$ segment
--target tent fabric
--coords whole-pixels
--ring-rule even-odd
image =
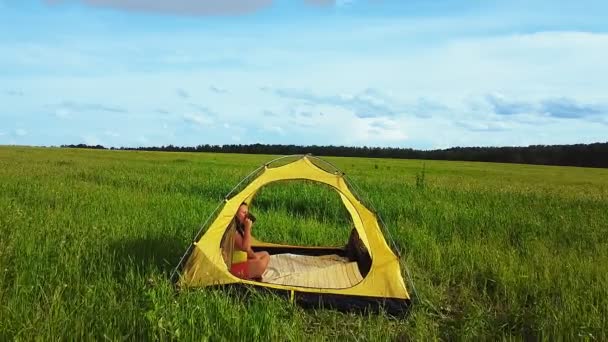
[[[194,243],[189,255],[185,255],[177,269],[179,271],[177,285],[181,287],[198,287],[238,283],[265,287],[271,289],[293,291],[315,294],[336,294],[338,299],[342,296],[359,296],[367,298],[390,299],[400,300],[404,303],[409,303],[410,298],[402,276],[398,257],[392,251],[383,236],[375,214],[365,207],[350,190],[341,172],[328,172],[315,165],[307,155],[283,166],[273,167],[265,166],[262,172],[238,193],[226,201],[220,212],[204,234]],[[228,230],[240,204],[244,202],[249,203],[260,188],[270,183],[284,180],[308,180],[328,185],[338,192],[342,201],[350,215],[359,238],[371,256],[371,267],[366,276],[351,286],[342,288],[333,288],[320,285],[307,287],[297,285],[260,282],[238,278],[231,274],[221,247],[222,238]],[[268,247],[290,247],[253,240],[252,248],[263,250]]]

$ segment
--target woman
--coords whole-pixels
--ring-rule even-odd
[[[245,279],[254,279],[261,280],[262,275],[266,269],[270,257],[268,252],[264,251],[258,252],[254,252],[251,247],[251,231],[253,222],[249,217],[247,204],[243,202],[240,206],[235,217],[237,227],[234,238],[234,246],[233,259],[231,267],[231,272],[238,277]]]

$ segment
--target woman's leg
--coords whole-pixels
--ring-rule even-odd
[[[255,259],[250,259],[247,261],[248,265],[248,274],[249,278],[260,278],[266,269],[270,258],[268,252],[263,251],[255,253],[256,257]]]
[[[269,254],[267,251],[262,251],[258,252],[254,252],[254,254],[255,254],[257,258],[265,258],[269,260],[270,255]]]

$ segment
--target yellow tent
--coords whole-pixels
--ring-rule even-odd
[[[303,306],[318,305],[340,309],[377,309],[381,307],[391,314],[405,314],[410,304],[410,298],[402,276],[398,257],[391,249],[384,238],[376,215],[365,206],[350,189],[344,174],[325,161],[305,154],[286,164],[275,166],[281,158],[263,165],[239,184],[245,184],[240,192],[228,195],[201,230],[175,270],[172,278],[179,287],[199,287],[232,284],[247,285],[266,288],[287,296]],[[269,267],[261,280],[247,280],[236,277],[230,271],[235,224],[234,217],[241,202],[249,203],[259,189],[270,183],[285,180],[307,180],[326,184],[337,191],[344,205],[350,214],[354,225],[349,240],[344,247],[309,247],[273,244],[254,240],[252,246],[255,251],[266,250],[271,256]]]

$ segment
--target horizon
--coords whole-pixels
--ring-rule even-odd
[[[516,148],[524,149],[538,147],[565,147],[583,145],[583,146],[596,145],[607,145],[608,141],[599,142],[564,144],[557,144],[547,145],[543,144],[523,145],[502,145],[490,146],[478,145],[462,146],[458,145],[443,148],[423,149],[409,147],[377,146],[360,145],[356,146],[342,145],[327,145],[309,144],[305,145],[289,144],[271,144],[257,143],[245,144],[239,143],[211,144],[203,143],[195,145],[176,145],[172,144],[164,145],[130,146],[107,146],[99,144],[94,145],[90,145],[83,143],[72,143],[56,145],[0,145],[0,147],[20,147],[43,148],[73,148],[81,145],[85,148],[96,148],[101,147],[104,149],[128,150],[158,148],[196,148],[200,146],[207,147],[251,146],[257,145],[268,146],[293,146],[301,148],[346,148],[393,149],[401,149],[405,150],[409,149],[414,151],[423,152],[430,152],[442,150],[459,149],[474,149],[478,148],[487,149]]]
[[[278,144],[312,146],[382,147],[429,150],[463,147],[516,147],[602,143],[608,140],[608,82],[604,79],[608,72],[608,4],[598,1],[575,3],[560,1],[514,1],[464,2],[445,0],[434,3],[360,0],[233,0],[220,3],[209,0],[149,1],[105,0],[0,0],[0,102],[0,145],[55,146],[77,144],[117,147]]]

